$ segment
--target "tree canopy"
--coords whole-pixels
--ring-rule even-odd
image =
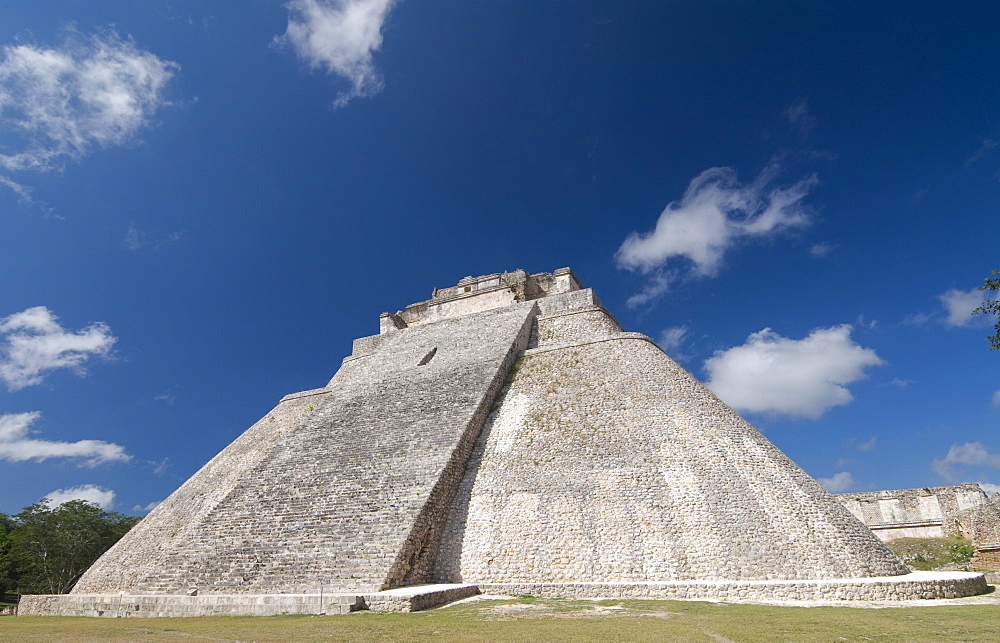
[[[51,508],[45,500],[27,507],[13,517],[0,513],[0,592],[13,592],[25,594],[56,594],[68,592],[87,568],[102,554],[141,519],[103,510],[96,504],[76,499]]]
[[[998,320],[995,326],[995,334],[986,338],[990,343],[989,349],[996,350],[1000,349],[1000,299],[994,299],[986,301],[972,312],[976,314],[996,315]],[[1000,270],[993,270],[991,274],[995,276],[985,278],[985,284],[978,288],[982,291],[1000,291],[1000,277],[995,275],[1000,275]]]

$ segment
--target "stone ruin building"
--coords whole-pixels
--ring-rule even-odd
[[[394,314],[382,313],[379,334],[355,340],[352,353],[325,387],[291,394],[190,478],[91,567],[68,596],[24,596],[20,613],[126,616],[343,612],[358,609],[416,610],[478,592],[541,596],[747,599],[898,599],[964,596],[986,591],[981,573],[912,573],[873,533],[785,455],[644,335],[626,331],[568,268],[531,275],[521,270],[466,279]]]
[[[962,536],[972,542],[976,552],[972,560],[972,569],[979,571],[1000,571],[1000,493],[990,499],[977,482],[957,485],[911,489],[839,494],[834,496],[883,541],[906,537],[923,538]]]

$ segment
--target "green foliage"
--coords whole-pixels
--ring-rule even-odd
[[[9,553],[12,545],[12,533],[16,525],[15,519],[5,514],[0,513],[0,594],[3,594],[14,591],[15,587],[12,579],[10,559]]]
[[[919,570],[927,571],[951,565],[962,567],[968,566],[975,552],[975,548],[970,541],[961,536],[946,538],[901,538],[889,541],[887,545],[903,562],[912,567]]]
[[[68,592],[87,568],[141,519],[101,510],[96,504],[81,500],[73,500],[52,508],[44,502],[25,507],[20,513],[13,517],[0,514],[0,589],[25,594],[55,594]]]
[[[989,349],[996,350],[1000,349],[1000,299],[993,299],[986,301],[979,307],[974,310],[972,314],[976,314],[997,315],[998,320],[995,326],[996,333],[986,338],[990,343]],[[982,291],[1000,291],[1000,277],[995,275],[1000,275],[1000,270],[992,270],[994,276],[986,278],[984,285],[978,288]]]
[[[954,563],[962,565],[968,565],[976,552],[975,547],[972,542],[961,536],[957,536],[952,543],[948,545],[948,549]]]

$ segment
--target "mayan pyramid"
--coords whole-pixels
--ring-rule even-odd
[[[791,460],[642,334],[627,332],[568,268],[531,275],[522,270],[465,279],[396,314],[382,313],[380,334],[355,340],[352,353],[325,387],[291,394],[168,497],[81,578],[72,595],[188,597],[327,593],[364,594],[424,583],[465,583],[482,591],[558,595],[907,597],[975,593],[985,588],[981,575],[948,582],[915,577],[866,527]]]

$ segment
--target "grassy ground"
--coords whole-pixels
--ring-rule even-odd
[[[681,601],[584,601],[523,598],[467,602],[431,611],[409,614],[360,612],[343,616],[314,616],[91,619],[71,617],[0,617],[0,641],[171,641],[196,639],[218,641],[405,641],[430,639],[472,641],[630,641],[634,640],[739,641],[1000,641],[1000,605],[961,605],[882,609],[865,609],[842,607],[784,607]]]
[[[889,541],[885,544],[907,564],[916,569],[926,571],[936,569],[950,564],[962,569],[967,569],[975,550],[970,541],[962,536],[942,538],[900,538]]]

